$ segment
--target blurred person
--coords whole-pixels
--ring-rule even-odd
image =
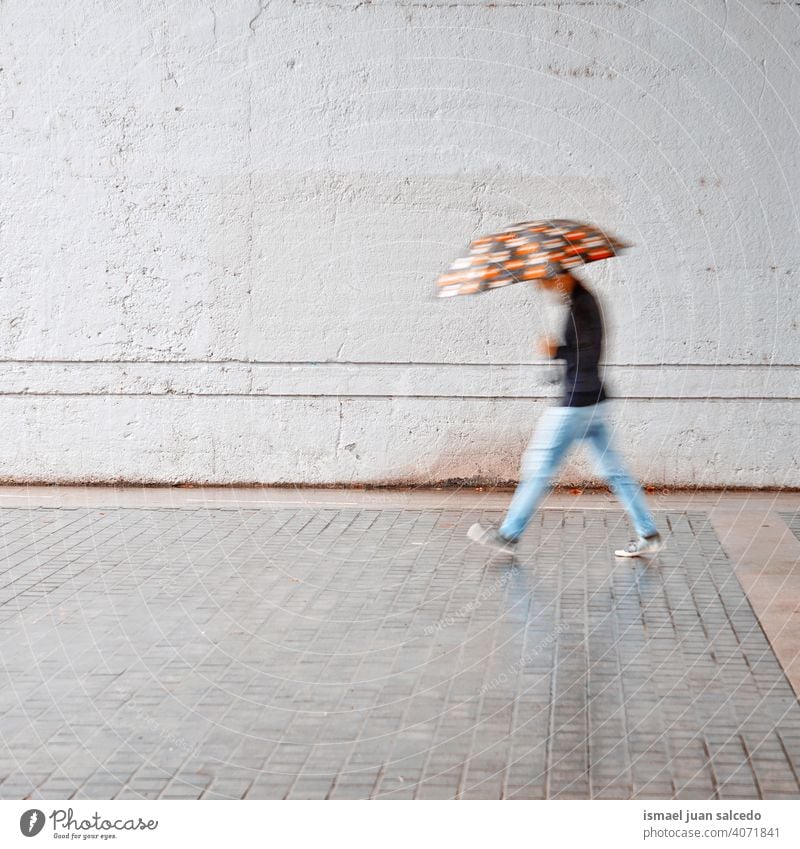
[[[514,554],[517,543],[534,513],[551,487],[552,479],[575,441],[588,441],[595,458],[597,472],[607,483],[630,517],[638,538],[614,553],[619,557],[636,557],[656,554],[664,545],[639,485],[630,475],[623,460],[613,446],[605,409],[606,396],[599,368],[603,342],[603,322],[596,298],[577,277],[556,267],[549,276],[534,283],[561,296],[570,305],[562,346],[547,336],[538,342],[538,351],[542,356],[565,361],[564,392],[560,405],[547,410],[540,420],[523,459],[521,477],[505,518],[499,528],[479,523],[473,524],[467,533],[470,540],[497,550]]]

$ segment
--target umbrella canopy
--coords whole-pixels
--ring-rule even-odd
[[[437,280],[437,293],[439,297],[473,294],[509,285],[518,282],[545,278],[590,262],[608,258],[619,254],[627,245],[595,227],[575,221],[558,219],[525,222],[512,225],[503,232],[479,237],[472,241],[466,254],[457,259]]]

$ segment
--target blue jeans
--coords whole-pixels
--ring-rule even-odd
[[[583,407],[550,407],[541,418],[523,459],[521,479],[499,532],[508,539],[516,540],[523,532],[531,517],[550,488],[552,479],[572,444],[578,440],[587,440],[595,457],[597,473],[606,481],[629,515],[639,536],[649,536],[658,532],[653,518],[648,509],[639,484],[631,478],[621,458],[611,444],[611,435],[605,419],[605,403]]]

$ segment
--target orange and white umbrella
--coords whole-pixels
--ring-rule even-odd
[[[520,282],[536,280],[617,255],[628,245],[595,227],[570,220],[557,219],[525,222],[513,225],[503,232],[479,237],[472,241],[466,254],[455,260],[437,280],[437,295],[441,297],[474,294]]]

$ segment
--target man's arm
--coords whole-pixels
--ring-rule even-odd
[[[550,359],[563,358],[558,356],[558,352],[565,346],[558,346],[557,342],[551,337],[543,337],[538,341],[537,348],[538,353],[542,356]]]

